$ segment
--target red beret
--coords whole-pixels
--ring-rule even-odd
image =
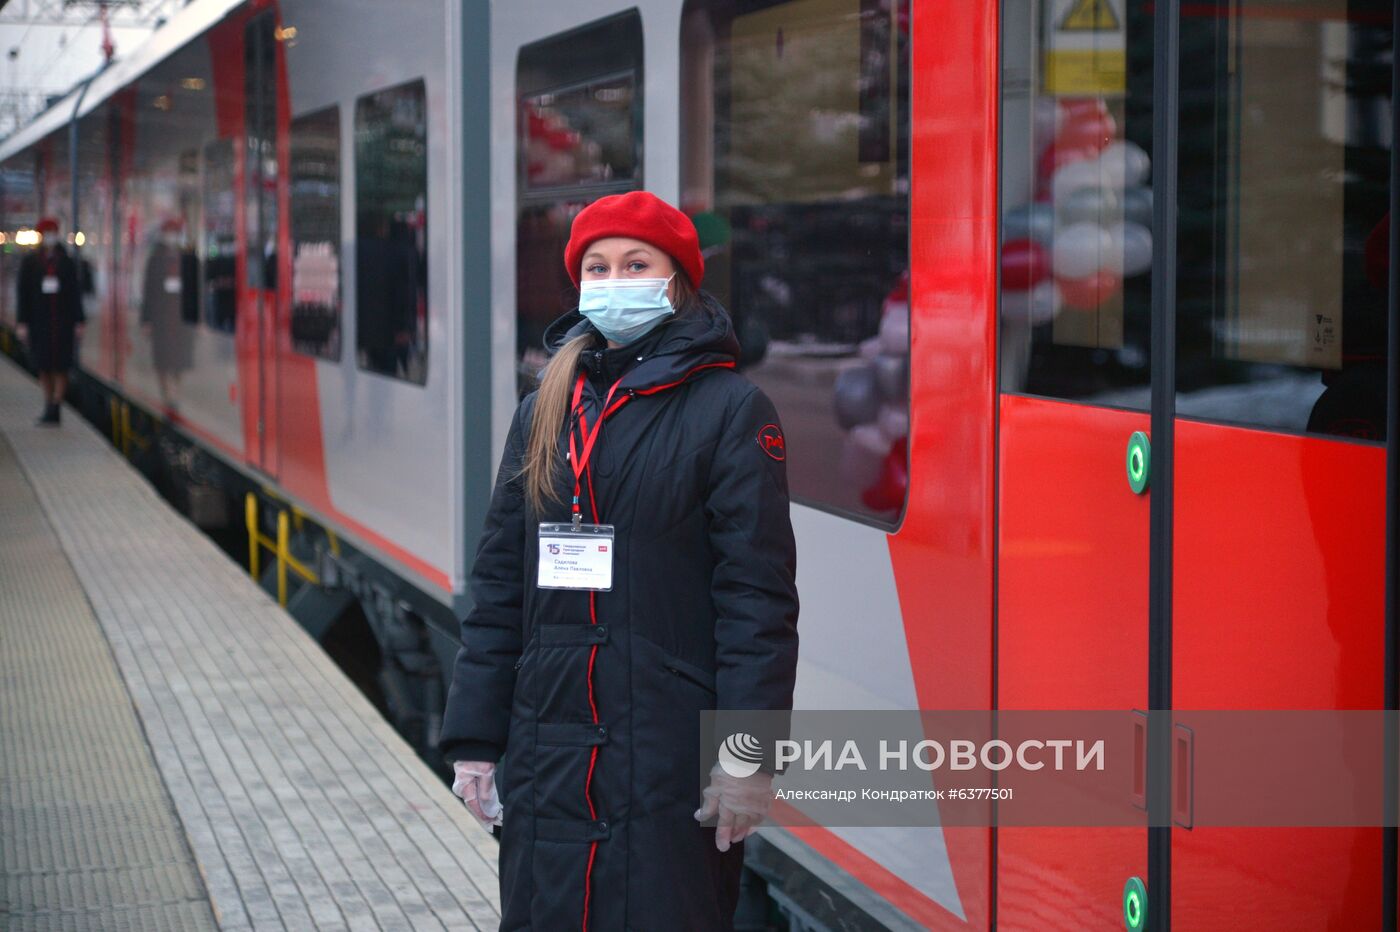
[[[38,220],[35,227],[36,231],[42,233],[57,233],[59,229],[59,224],[56,218],[50,217],[43,217]]]
[[[576,286],[580,283],[582,258],[588,246],[599,239],[610,237],[627,237],[645,242],[663,250],[685,271],[692,285],[699,287],[704,275],[704,263],[695,226],[685,214],[648,192],[635,191],[624,194],[603,197],[586,207],[574,218],[564,256],[567,272]]]

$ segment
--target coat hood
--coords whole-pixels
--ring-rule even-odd
[[[728,313],[714,296],[700,291],[695,308],[686,313],[674,317],[626,348],[628,353],[643,357],[624,374],[625,387],[640,391],[676,383],[697,369],[719,366],[734,367],[740,352],[740,346]],[[583,315],[576,309],[559,317],[546,328],[543,341],[546,351],[551,357],[567,342],[585,333],[593,333],[599,346],[603,345],[603,338]]]

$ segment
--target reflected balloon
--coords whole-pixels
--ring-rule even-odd
[[[1004,318],[1015,320],[1026,320],[1033,325],[1040,325],[1052,320],[1061,306],[1061,298],[1058,288],[1054,280],[1048,279],[1027,290],[1003,290],[1001,297],[1001,313]]]
[[[1152,224],[1153,204],[1152,189],[1144,187],[1129,187],[1123,193],[1122,197],[1124,221],[1142,225],[1150,229]]]
[[[1034,101],[1033,118],[1033,138],[1038,157],[1055,138],[1063,118],[1063,113],[1055,99],[1047,97],[1039,97]]]
[[[1111,268],[1115,267],[1121,269],[1122,277],[1130,277],[1147,272],[1151,268],[1153,243],[1151,233],[1147,227],[1137,223],[1126,222],[1112,225],[1108,229],[1109,235],[1114,245],[1114,251],[1118,257],[1118,262],[1109,264]]]
[[[1069,164],[1056,171],[1051,182],[1052,197],[1056,205],[1066,202],[1072,193],[1080,189],[1101,187],[1101,177],[1097,161],[1082,161]]]
[[[1003,286],[1012,289],[1028,289],[1050,275],[1050,262],[1046,250],[1040,243],[1030,239],[1016,239],[1007,241],[1002,247],[1001,260],[1001,275]]]
[[[894,404],[882,406],[877,421],[877,426],[886,440],[892,443],[907,436],[909,424],[907,406]]]
[[[1067,146],[1057,140],[1049,145],[1041,154],[1037,162],[1037,179],[1043,184],[1055,175],[1059,170],[1068,165],[1083,162],[1095,161],[1099,153],[1099,148],[1091,145]]]
[[[907,440],[902,439],[893,443],[883,459],[879,476],[876,482],[865,489],[861,497],[864,504],[872,510],[879,512],[897,510],[903,503],[908,486]]]
[[[1108,233],[1102,227],[1092,223],[1076,223],[1063,228],[1056,237],[1052,255],[1053,270],[1058,279],[1080,279],[1090,275],[1105,264],[1105,258],[1110,255],[1113,245]]]
[[[850,486],[857,489],[868,488],[879,479],[883,465],[883,461],[890,444],[876,424],[866,424],[854,428],[847,434],[843,443],[838,467],[841,478]]]
[[[833,391],[833,401],[837,420],[842,428],[848,429],[874,421],[879,414],[880,396],[874,363],[845,369],[837,376]]]
[[[1081,188],[1071,191],[1061,202],[1058,198],[1055,205],[1063,223],[1083,222],[1103,223],[1118,216],[1120,211],[1118,195],[1109,188],[1096,186]]]
[[[1057,142],[1073,146],[1091,146],[1097,150],[1101,150],[1117,136],[1116,122],[1105,106],[1098,108],[1088,108],[1066,109],[1064,118],[1057,137]]]
[[[907,355],[896,355],[882,354],[873,361],[877,385],[882,401],[903,403],[907,397],[909,368]]]
[[[1099,269],[1090,275],[1080,278],[1061,278],[1056,281],[1065,306],[1083,310],[1095,310],[1117,293],[1121,285],[1121,279],[1115,272],[1105,269]]]
[[[1105,147],[1098,159],[1108,183],[1117,188],[1124,188],[1144,184],[1150,172],[1150,157],[1140,146],[1130,141],[1116,140]]]
[[[1051,245],[1055,224],[1055,212],[1049,205],[1032,203],[1013,208],[1006,213],[1002,221],[1002,235],[1005,242],[1024,239],[1034,240],[1045,246]]]
[[[882,353],[894,355],[907,355],[909,351],[909,308],[907,303],[889,307],[881,318],[878,335]]]

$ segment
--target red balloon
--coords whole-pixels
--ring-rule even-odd
[[[1102,149],[1117,136],[1116,122],[1108,115],[1087,114],[1081,117],[1067,118],[1057,137],[1057,142],[1067,146],[1085,146],[1094,148],[1096,152]]]
[[[1030,239],[1015,239],[1007,242],[1003,245],[1001,255],[1001,278],[1003,287],[1012,290],[1023,290],[1031,288],[1046,278],[1050,273],[1050,261],[1045,249],[1040,243]]]
[[[1107,104],[1103,98],[1095,97],[1077,97],[1075,98],[1064,98],[1059,101],[1061,112],[1066,119],[1078,116],[1091,115],[1109,115]]]
[[[1057,278],[1057,282],[1064,306],[1084,310],[1095,310],[1119,291],[1121,284],[1121,276],[1107,269],[1101,269],[1088,277],[1075,279]]]
[[[1097,157],[1104,145],[1080,144],[1067,144],[1059,137],[1042,152],[1037,164],[1037,178],[1043,184],[1047,184],[1057,169],[1072,162],[1089,160]]]
[[[908,486],[907,448],[907,438],[901,438],[893,443],[885,458],[879,479],[862,493],[861,497],[864,504],[874,512],[896,511],[903,503]]]

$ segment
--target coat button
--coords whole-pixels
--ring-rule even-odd
[[[606,637],[606,625],[594,625],[594,632],[595,638],[601,639]]]
[[[597,735],[601,738],[606,738],[607,734],[607,730],[606,726],[599,725],[597,729]]]
[[[600,820],[597,824],[598,831],[607,831],[608,827],[608,822]]]

